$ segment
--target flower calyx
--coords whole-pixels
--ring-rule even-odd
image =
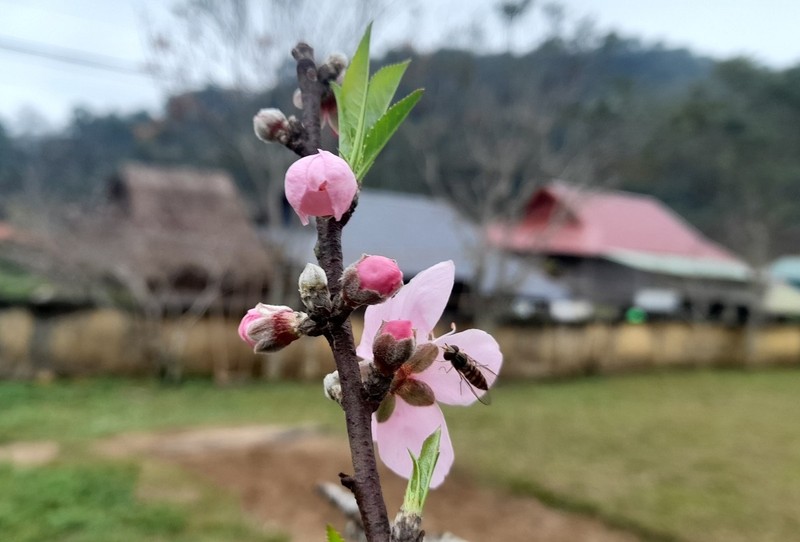
[[[405,402],[412,406],[429,406],[435,404],[435,393],[427,383],[413,377],[416,373],[420,373],[432,365],[438,354],[438,347],[431,343],[425,343],[416,347],[410,358],[397,369],[390,385],[389,390],[375,413],[377,422],[382,423],[389,419],[394,411],[397,396],[401,397]]]
[[[392,376],[411,356],[415,347],[415,333],[410,320],[392,320],[383,322],[373,342],[373,359],[376,366],[381,373],[386,376]]]

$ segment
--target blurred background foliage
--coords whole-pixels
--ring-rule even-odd
[[[523,56],[444,49],[424,55],[409,49],[392,51],[376,63],[383,64],[406,58],[413,60],[398,96],[423,86],[426,95],[367,178],[367,186],[449,196],[468,214],[476,214],[468,204],[482,195],[463,190],[478,178],[506,177],[514,187],[500,204],[513,200],[529,185],[560,177],[576,183],[604,184],[655,195],[715,239],[747,255],[752,239],[766,230],[768,257],[793,249],[800,238],[799,214],[800,138],[800,66],[782,70],[769,69],[744,58],[722,61],[696,56],[689,51],[649,45],[611,33],[585,43],[576,38],[553,37]],[[273,87],[261,92],[215,86],[173,94],[165,104],[163,117],[146,113],[99,115],[77,108],[66,130],[43,134],[33,131],[12,136],[0,125],[0,186],[5,196],[2,213],[13,217],[15,205],[35,200],[83,205],[101,199],[103,183],[125,159],[160,164],[190,164],[229,170],[252,203],[254,216],[266,220],[275,213],[275,202],[265,202],[263,185],[282,184],[281,169],[273,164],[292,159],[285,149],[254,148],[274,160],[250,160],[241,143],[252,139],[251,117],[260,107],[277,106],[290,113],[294,79],[288,74]],[[731,226],[753,222],[752,228],[731,230]]]

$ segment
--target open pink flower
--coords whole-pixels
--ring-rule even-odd
[[[337,221],[348,211],[358,190],[358,184],[354,174],[345,160],[327,151],[321,150],[316,154],[304,157],[296,161],[288,168],[285,178],[285,191],[287,199],[305,226],[309,223],[309,216],[334,216]]]
[[[417,345],[431,342],[439,348],[436,361],[419,373],[404,373],[400,377],[426,384],[434,394],[436,401],[453,405],[468,405],[478,400],[473,391],[481,394],[480,390],[472,390],[450,363],[444,360],[441,349],[445,344],[457,346],[489,371],[482,371],[491,387],[502,364],[502,355],[496,341],[486,332],[474,329],[453,333],[431,340],[431,333],[446,307],[454,282],[455,269],[452,260],[435,265],[417,275],[392,298],[384,303],[367,307],[364,318],[364,332],[356,353],[364,359],[371,359],[374,339],[382,323],[394,320],[410,320],[416,332]],[[404,400],[400,393],[394,397],[395,406],[387,420],[379,423],[373,414],[373,437],[376,441],[381,459],[394,472],[407,478],[412,474],[412,462],[407,451],[419,455],[424,439],[441,427],[440,455],[431,482],[431,488],[440,485],[453,464],[454,452],[442,411],[436,403],[428,406],[413,406]]]

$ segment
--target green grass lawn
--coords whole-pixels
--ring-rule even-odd
[[[519,492],[534,495],[559,506],[596,514],[614,524],[625,526],[657,540],[730,541],[800,541],[800,370],[778,370],[752,373],[730,371],[669,373],[589,379],[537,385],[519,384],[498,389],[491,408],[448,410],[448,421],[460,454],[457,464]]]
[[[543,383],[514,383],[494,389],[493,405],[445,409],[456,450],[456,469],[516,493],[534,495],[556,506],[589,513],[642,534],[645,539],[708,541],[800,541],[800,370],[777,370],[765,372],[705,371],[656,374]],[[8,517],[48,505],[39,501],[75,493],[87,499],[74,513],[110,502],[112,510],[125,511],[112,521],[129,536],[118,540],[263,540],[238,523],[233,511],[217,524],[216,536],[204,535],[193,507],[171,503],[142,503],[133,498],[135,480],[142,477],[141,466],[87,462],[81,451],[91,439],[121,432],[209,424],[310,422],[342,432],[342,414],[322,398],[319,384],[256,384],[220,390],[205,382],[191,382],[179,387],[166,387],[153,383],[109,380],[49,384],[0,383],[0,441],[58,439],[76,458],[42,469],[24,471],[0,466],[0,487],[9,487],[9,479],[18,490],[0,493],[0,532],[8,533]],[[104,540],[91,520],[68,518],[62,524],[86,526],[77,536],[9,537],[15,540],[53,539],[83,541]],[[109,498],[98,502],[92,496],[97,480],[109,480]],[[226,529],[243,529],[252,536],[222,536]]]

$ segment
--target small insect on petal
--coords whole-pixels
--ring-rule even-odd
[[[452,368],[457,371],[461,379],[480,402],[487,405],[492,402],[488,393],[488,383],[482,371],[485,370],[491,372],[486,366],[478,362],[464,352],[460,350],[458,346],[445,344],[443,348],[443,355],[444,359],[452,364]]]

